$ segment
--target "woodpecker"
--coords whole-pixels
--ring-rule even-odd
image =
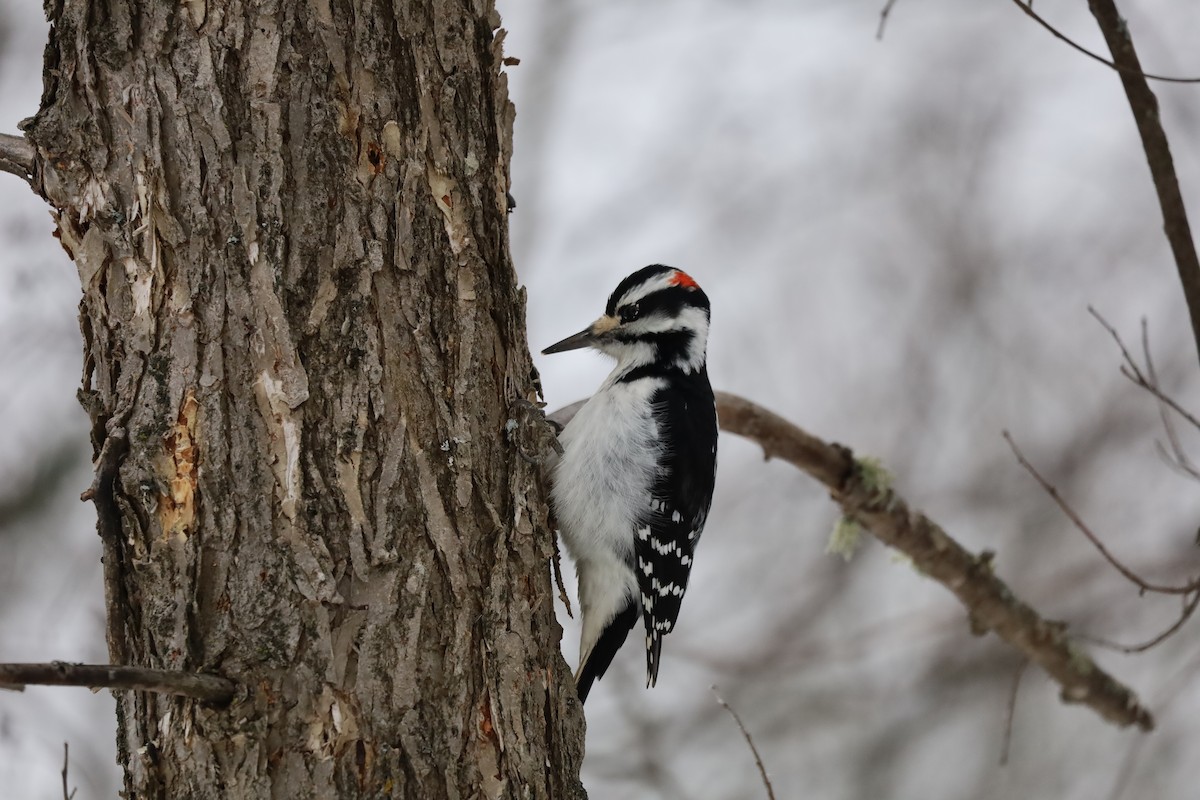
[[[617,360],[615,368],[560,433],[563,454],[553,468],[551,498],[563,540],[576,565],[582,620],[579,666],[574,679],[582,702],[595,680],[602,677],[640,615],[645,629],[647,688],[657,683],[663,638],[676,624],[697,544],[709,513],[715,480],[718,429],[714,397],[706,369],[706,344],[710,318],[710,299],[687,273],[667,266],[650,265],[626,277],[609,297],[604,315],[582,331],[544,349],[546,355],[590,346]]]

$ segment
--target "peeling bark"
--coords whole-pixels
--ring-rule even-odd
[[[51,0],[43,108],[24,128],[37,149],[36,185],[55,209],[59,237],[79,268],[85,365],[81,400],[91,414],[98,475],[93,491],[104,548],[112,663],[223,674],[242,687],[229,709],[209,708],[189,699],[130,692],[118,694],[118,744],[129,798],[581,797],[582,718],[560,650],[547,567],[551,546],[536,467],[516,455],[537,385],[524,334],[524,302],[510,260],[506,208],[513,113],[500,60],[503,32],[491,3],[281,3]]]

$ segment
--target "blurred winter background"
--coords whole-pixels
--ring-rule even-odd
[[[1136,345],[1143,316],[1164,387],[1187,406],[1200,407],[1197,355],[1141,147],[1117,76],[1041,31],[1011,3],[898,2],[881,42],[875,36],[881,3],[828,0],[608,2],[501,0],[517,114],[512,252],[530,298],[530,342],[536,350],[590,322],[622,275],[653,261],[687,268],[710,293],[715,311],[709,363],[715,385],[761,402],[819,435],[884,460],[902,493],[973,550],[995,549],[997,572],[1041,611],[1080,632],[1136,644],[1175,620],[1178,601],[1143,596],[1107,566],[1015,462],[999,434],[1005,428],[1124,560],[1162,582],[1200,571],[1198,485],[1173,471],[1155,449],[1164,436],[1156,403],[1118,375],[1119,352],[1086,310],[1091,303]],[[1158,715],[1154,734],[1115,730],[1089,710],[1060,704],[1054,684],[1030,668],[1017,695],[1008,764],[1000,765],[1018,657],[994,637],[972,638],[963,610],[946,591],[870,540],[848,564],[824,550],[837,513],[820,487],[784,464],[766,463],[749,443],[724,437],[717,497],[680,624],[667,643],[660,687],[644,691],[642,654],[630,646],[591,695],[585,780],[594,798],[747,798],[764,796],[749,749],[708,688],[715,683],[752,731],[780,798],[1193,798],[1200,719],[1200,622],[1141,656],[1098,651],[1100,662],[1134,687]],[[76,274],[50,233],[48,211],[12,176],[0,178],[0,660],[104,660],[99,555],[91,508],[76,499],[89,480],[86,419],[74,400],[80,366]],[[36,689],[0,695],[0,798],[60,798],[62,741],[71,744],[71,780],[83,798],[116,796],[112,702],[107,693]],[[45,28],[37,3],[0,2],[0,131],[36,111]],[[1200,75],[1200,4],[1145,0],[1123,6],[1147,70]],[[1194,226],[1200,214],[1200,87],[1155,84]],[[588,395],[608,370],[601,357],[575,354],[538,359],[551,407]],[[1037,10],[1087,47],[1107,52],[1083,1],[1047,0]],[[574,664],[577,631],[569,621],[563,650]],[[1186,443],[1200,456],[1200,436],[1185,430]]]

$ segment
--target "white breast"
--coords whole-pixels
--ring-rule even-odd
[[[629,383],[612,383],[610,378],[578,412],[559,436],[564,452],[555,469],[552,498],[562,534],[569,551],[576,561],[632,556],[634,522],[649,509],[650,494],[661,453],[657,425],[649,401],[661,384],[661,379],[646,378]]]

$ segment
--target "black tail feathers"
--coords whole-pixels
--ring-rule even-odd
[[[603,677],[614,657],[638,619],[638,607],[636,601],[631,601],[609,624],[601,634],[586,661],[579,669],[576,680],[577,689],[581,702],[585,702],[593,682]]]

